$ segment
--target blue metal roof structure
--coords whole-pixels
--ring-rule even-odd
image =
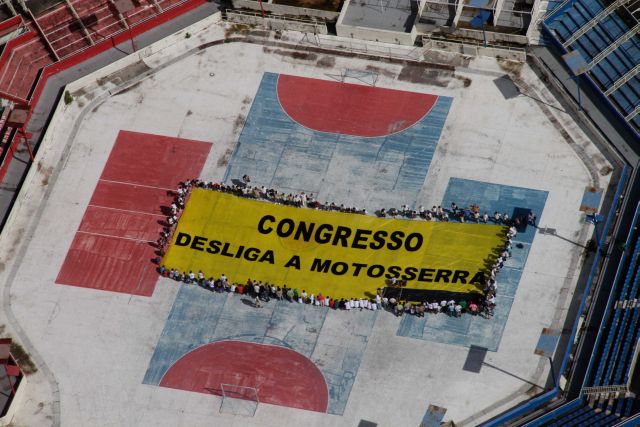
[[[640,51],[640,39],[638,35],[640,25],[633,13],[626,8],[629,1],[622,0],[606,3],[600,0],[566,0],[554,9],[543,21],[543,31],[547,33],[562,53],[576,52],[586,61],[586,66],[580,70],[585,71],[583,78],[598,91],[619,117],[640,137]]]

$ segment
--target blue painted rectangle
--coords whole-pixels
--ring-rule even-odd
[[[433,405],[429,405],[429,406],[422,420],[420,427],[440,427],[441,424],[447,410],[444,408]]]
[[[545,328],[542,333],[536,346],[535,353],[546,357],[550,357],[553,355],[558,339],[558,333],[554,331],[549,330]]]
[[[600,204],[602,198],[603,190],[590,187],[585,190],[581,203],[580,210],[587,212],[597,212],[599,208]]]

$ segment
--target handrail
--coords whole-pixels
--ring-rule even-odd
[[[462,45],[467,45],[476,47],[481,48],[488,48],[504,50],[520,52],[526,52],[526,48],[522,48],[513,46],[504,45],[488,44],[490,43],[485,44],[479,41],[475,40],[464,41],[460,40],[442,38],[425,35],[423,35],[422,38],[424,40],[438,41]],[[477,31],[475,30],[466,30],[469,31]]]

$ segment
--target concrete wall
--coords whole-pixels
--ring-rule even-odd
[[[430,31],[430,29],[423,24],[419,24],[418,29],[420,33],[430,35],[441,38],[450,38],[455,41],[455,38],[474,40],[480,43],[483,43],[485,37],[488,44],[504,43],[519,44],[524,46],[528,44],[528,38],[524,35],[519,35],[485,31],[483,37],[483,32],[484,31],[460,28],[451,33],[444,33],[437,31]]]
[[[4,417],[0,418],[0,425],[13,425],[12,422],[18,411],[21,409],[22,403],[28,391],[26,390],[29,384],[27,382],[27,376],[23,375],[21,382],[18,388],[17,387],[16,393],[7,412]],[[11,381],[15,381],[15,378],[11,380]]]
[[[528,41],[527,37],[523,35],[510,34],[485,31],[485,35],[487,43],[504,42],[526,45]],[[465,29],[459,28],[454,33],[454,35],[476,40],[483,42],[483,32],[478,30]]]
[[[454,41],[450,41],[437,39],[437,40],[425,38],[423,39],[423,43],[425,50],[437,50],[461,54],[471,56],[476,56],[499,57],[512,60],[521,61],[526,61],[526,51],[523,49],[503,48],[498,46],[485,46]]]
[[[280,5],[263,1],[263,7],[265,11],[278,15],[284,15],[304,17],[314,17],[323,19],[329,21],[336,21],[341,13],[337,12],[329,11],[284,5]],[[248,9],[257,11],[261,11],[259,1],[251,0],[232,0],[233,7],[237,9]]]
[[[306,21],[291,19],[284,19],[281,17],[273,17],[267,16],[263,18],[258,14],[254,15],[229,11],[226,13],[227,21],[238,23],[259,26],[271,30],[289,30],[315,34],[326,34],[328,33],[326,25],[323,23],[315,23],[310,21]]]
[[[415,29],[410,33],[395,32],[364,27],[350,26],[338,23],[336,26],[337,35],[341,37],[352,38],[401,45],[413,46],[417,35]]]

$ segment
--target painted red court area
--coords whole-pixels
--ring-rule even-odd
[[[121,131],[117,139],[57,278],[56,283],[148,296],[153,294],[157,278],[154,264],[150,261],[156,257],[154,244],[166,216],[162,211],[162,206],[167,207],[171,202],[172,197],[170,192],[180,181],[199,176],[210,149],[210,144],[205,142],[125,131]]]
[[[433,95],[394,90],[356,84],[351,84],[285,75],[279,75],[277,90],[280,103],[285,112],[295,121],[305,127],[318,131],[368,137],[384,136],[401,131],[413,125],[429,112],[437,100],[437,96]]]
[[[126,131],[121,131],[102,173],[101,180],[148,186],[163,189],[175,189],[178,182],[198,176],[209,152],[210,144],[198,141]]]
[[[101,180],[100,184],[94,191],[90,204],[92,206],[109,206],[114,208],[142,213],[155,214],[164,216],[161,207],[167,201],[167,189],[154,187],[144,187],[139,185]]]
[[[160,383],[160,386],[203,393],[221,395],[221,384],[225,384],[255,388],[260,402],[326,413],[328,402],[328,389],[322,373],[309,359],[292,350],[282,347],[235,341],[224,341],[205,345],[189,353],[176,362],[166,373]]]

